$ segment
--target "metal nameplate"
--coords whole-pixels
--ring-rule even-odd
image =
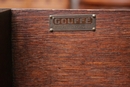
[[[50,15],[49,20],[50,18],[50,31],[69,31],[84,30],[88,30],[95,31],[96,29],[96,15],[94,14],[74,14],[70,15]]]

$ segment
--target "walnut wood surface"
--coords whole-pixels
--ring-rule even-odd
[[[12,87],[12,66],[11,51],[11,10],[7,9],[0,9],[0,87]]]
[[[14,75],[14,87],[130,87],[130,10],[43,10],[41,9],[37,10],[25,9],[27,10],[21,9],[12,9],[12,28],[13,56],[14,64],[13,62],[14,69],[13,67]],[[97,14],[97,28],[95,32],[91,31],[81,31],[59,32],[49,32],[49,15],[54,14]]]

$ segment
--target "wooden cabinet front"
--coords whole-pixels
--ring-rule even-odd
[[[12,9],[12,51],[13,57],[14,87],[130,87],[130,10],[90,10],[49,10],[17,9]],[[96,14],[96,31],[75,31],[49,32],[49,15],[61,15],[65,14]]]

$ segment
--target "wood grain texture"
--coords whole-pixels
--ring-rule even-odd
[[[12,87],[12,66],[11,51],[11,10],[9,9],[0,9],[0,87]]]
[[[12,9],[12,27],[13,33],[12,31],[13,53],[13,60],[14,60],[13,64],[14,68],[13,67],[14,75],[14,87],[130,87],[130,10],[46,10],[38,9],[40,10],[32,9]],[[56,14],[97,14],[97,28],[95,32],[91,31],[81,31],[59,32],[49,32],[49,15],[53,15]]]

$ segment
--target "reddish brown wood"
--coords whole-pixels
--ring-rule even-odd
[[[9,9],[0,9],[0,87],[12,87],[12,66],[11,51],[11,10]]]
[[[79,8],[84,9],[125,9],[128,8],[126,9],[130,8],[130,0],[80,0],[80,4]]]
[[[80,1],[85,3],[88,4],[86,3],[91,4],[100,5],[113,6],[128,6],[129,8],[130,4],[130,1],[128,0],[99,0],[101,1],[97,0],[80,0]]]
[[[14,63],[13,62],[14,69],[13,67],[14,75],[14,87],[130,87],[130,10],[46,10],[38,9],[40,10],[24,9],[12,9],[12,25],[13,31],[12,35],[13,49],[13,57]],[[49,32],[49,15],[54,14],[97,14],[97,28],[95,32],[91,31],[81,31],[59,32]]]

